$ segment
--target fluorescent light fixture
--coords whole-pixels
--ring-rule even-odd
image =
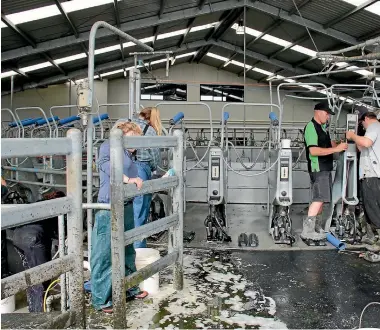
[[[238,61],[233,60],[232,59],[231,64],[241,67],[243,67],[244,69],[244,63],[242,63]],[[246,64],[245,67],[247,69],[249,70],[252,69],[252,66]]]
[[[20,70],[26,73],[28,72],[37,70],[51,66],[53,65],[49,62],[43,62],[38,64],[26,67],[20,68]]]
[[[176,55],[177,60],[178,59],[194,55],[197,53],[195,52],[188,52],[190,53],[179,54],[181,55]]]
[[[212,23],[211,23],[203,25],[192,27],[190,30],[190,32],[194,32],[201,31],[207,29],[213,28],[220,22],[214,22]]]
[[[186,90],[184,90],[177,88],[176,91],[179,92],[186,93]]]
[[[228,61],[228,58],[212,53],[209,52],[205,55],[216,59],[218,59],[222,61]]]
[[[16,75],[17,75],[17,73],[13,71],[9,71],[5,72],[2,72],[1,74],[1,78],[5,78],[10,77]]]
[[[296,81],[292,79],[285,79],[283,80],[289,83],[296,83]]]
[[[140,96],[142,100],[150,100],[150,95],[148,94],[141,94]]]
[[[209,95],[201,95],[201,101],[211,101],[213,100],[213,96]]]
[[[121,69],[118,69],[120,70],[116,70],[109,72],[103,73],[101,74],[102,76],[103,77],[119,73],[121,73],[125,70]]]
[[[287,47],[291,45],[291,43],[287,41],[273,36],[268,34],[267,34],[262,37],[263,41],[264,40],[274,43],[283,47]]]
[[[96,49],[95,51],[95,55],[101,54],[113,51],[118,50],[120,49],[120,45],[115,45],[113,46],[106,47],[104,48]]]
[[[66,57],[54,60],[55,63],[58,64],[66,63],[72,61],[77,60],[82,58],[86,58],[86,54],[85,53],[81,53],[79,54],[73,55]]]
[[[291,47],[292,50],[302,53],[311,57],[315,57],[317,53],[318,52],[316,52],[312,50],[299,45],[294,45],[296,46]]]
[[[256,67],[251,70],[254,71],[255,71],[260,73],[264,75],[271,76],[273,75],[273,73],[259,68],[257,68]]]
[[[162,34],[160,34],[157,36],[157,40],[160,40],[170,38],[176,36],[183,35],[186,31],[188,29],[183,29],[175,31],[174,31]]]
[[[376,80],[379,81],[380,81],[380,77],[377,77]]]
[[[150,64],[152,65],[166,62],[167,60],[165,57],[164,59],[156,60],[151,62]]]

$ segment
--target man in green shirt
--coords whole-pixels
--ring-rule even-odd
[[[330,136],[326,128],[326,124],[330,115],[336,115],[329,107],[328,102],[322,102],[315,105],[314,110],[314,118],[305,126],[304,133],[304,138],[306,150],[306,155],[311,182],[312,199],[309,208],[307,217],[303,223],[303,230],[300,237],[304,240],[322,240],[326,238],[325,232],[322,228],[322,217],[323,203],[331,203],[331,197],[332,177],[331,173],[333,169],[333,154],[342,152],[347,149],[347,143],[341,143],[338,145],[330,140]]]

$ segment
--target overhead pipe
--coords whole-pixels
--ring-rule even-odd
[[[92,103],[94,92],[95,47],[96,34],[100,27],[106,28],[122,38],[132,42],[153,53],[154,49],[148,46],[137,39],[103,21],[97,21],[92,27],[90,32],[89,41],[88,71],[89,91],[89,104],[91,110],[92,106]],[[88,114],[87,139],[87,203],[91,205],[93,197],[92,181],[93,177],[93,168],[92,164],[93,160],[93,128],[94,126],[91,111]],[[88,209],[87,212],[88,244],[88,251],[91,251],[91,235],[93,209]],[[90,260],[90,252],[89,254],[89,262]]]
[[[378,43],[380,43],[380,37],[376,37],[378,38],[371,39],[357,45],[351,46],[340,50],[327,52],[321,52],[317,53],[317,56],[332,55],[337,55],[354,50],[359,49]]]

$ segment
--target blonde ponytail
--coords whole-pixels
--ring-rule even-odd
[[[159,136],[162,135],[162,125],[160,117],[160,113],[158,109],[155,107],[147,107],[149,108],[144,108],[139,114],[140,117],[149,122],[149,123],[154,129]]]

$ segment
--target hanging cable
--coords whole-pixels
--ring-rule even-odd
[[[306,25],[306,24],[302,15],[295,1],[296,0],[292,0],[295,7],[304,24],[305,29],[306,27],[307,33],[308,33],[313,44],[317,52],[319,52],[319,51],[313,38],[307,26]]]

